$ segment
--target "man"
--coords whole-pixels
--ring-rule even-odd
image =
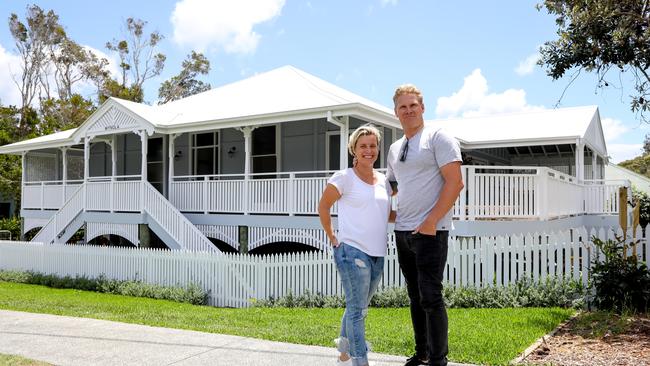
[[[404,131],[404,136],[391,145],[388,156],[388,181],[396,182],[398,199],[397,217],[395,225],[395,235],[400,267],[406,281],[415,340],[415,355],[407,360],[405,366],[424,365],[447,366],[448,340],[448,321],[442,293],[443,272],[446,265],[449,231],[452,227],[451,209],[463,186],[460,166],[462,159],[458,141],[436,127],[425,127],[423,116],[425,108],[420,91],[414,85],[402,85],[396,89],[393,99],[395,111]]]

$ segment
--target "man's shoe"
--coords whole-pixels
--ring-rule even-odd
[[[429,358],[416,354],[409,358],[408,358],[404,366],[416,366],[427,365],[429,364],[428,359]]]

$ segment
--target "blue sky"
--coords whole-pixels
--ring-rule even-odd
[[[538,1],[510,0],[499,1],[349,0],[176,0],[138,1],[42,0],[38,1],[6,0],[0,3],[4,23],[0,23],[0,100],[6,104],[16,102],[17,90],[10,77],[17,71],[14,43],[6,21],[13,12],[23,19],[27,5],[35,4],[46,10],[55,10],[70,37],[79,43],[114,57],[104,46],[107,41],[122,38],[125,18],[132,17],[147,20],[147,31],[157,30],[165,36],[159,50],[168,56],[163,74],[145,83],[145,100],[151,103],[156,101],[157,89],[161,82],[178,73],[182,61],[193,49],[203,52],[211,62],[212,70],[203,80],[217,86],[289,64],[365,97],[391,107],[392,92],[397,85],[408,82],[418,85],[425,95],[426,118],[431,119],[555,107],[570,79],[552,81],[539,66],[534,66],[538,47],[555,36],[556,29],[553,17],[534,8]],[[644,135],[650,132],[650,126],[639,121],[629,109],[628,95],[633,92],[632,86],[624,81],[621,89],[596,90],[595,76],[583,73],[567,90],[561,102],[562,107],[599,105],[610,156],[617,162],[639,155]],[[612,75],[612,84],[618,83],[618,75]]]

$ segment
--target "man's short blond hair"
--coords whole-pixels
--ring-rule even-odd
[[[423,104],[423,99],[421,91],[414,85],[412,84],[405,84],[398,86],[395,91],[393,98],[394,105],[396,106],[397,104],[397,100],[399,96],[407,94],[412,94],[416,95],[420,104]]]
[[[348,148],[350,155],[355,156],[354,149],[360,137],[370,135],[374,135],[377,139],[378,149],[381,141],[381,137],[380,132],[374,125],[370,124],[366,124],[359,127],[350,135],[348,144]]]

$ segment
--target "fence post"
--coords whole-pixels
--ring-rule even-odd
[[[467,211],[469,216],[469,220],[474,221],[476,218],[476,196],[475,173],[475,166],[468,166],[467,169],[466,179],[465,186],[465,190],[467,190],[468,194]]]
[[[289,202],[289,214],[290,216],[294,216],[296,211],[296,206],[295,177],[295,173],[289,173],[289,182],[288,186]]]
[[[458,201],[460,209],[459,216],[459,220],[463,221],[467,219],[467,196],[466,198],[467,190],[467,173],[468,167],[464,165],[461,169],[462,179],[464,186],[459,195]]]
[[[537,188],[537,193],[535,196],[536,200],[535,201],[538,215],[541,220],[548,220],[549,205],[550,203],[548,199],[548,182],[549,178],[548,173],[548,168],[541,168],[537,168],[537,180],[536,184]]]
[[[208,214],[208,200],[209,202],[208,195],[208,176],[204,176],[203,179],[202,189],[203,205],[203,210],[204,214]]]

